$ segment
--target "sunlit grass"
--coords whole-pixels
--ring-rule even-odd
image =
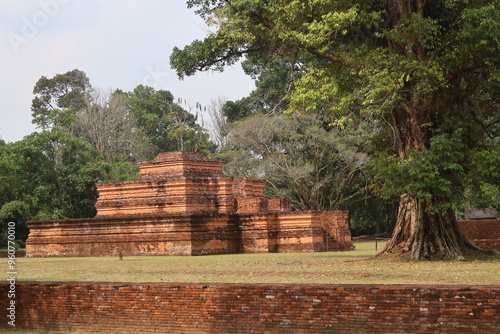
[[[493,256],[477,258],[469,261],[456,261],[410,262],[398,258],[376,257],[375,242],[355,242],[356,250],[347,252],[248,254],[217,255],[192,257],[178,256],[130,256],[120,260],[116,257],[50,258],[17,258],[18,280],[29,281],[72,281],[151,282],[264,283],[394,284],[500,284],[500,258]]]

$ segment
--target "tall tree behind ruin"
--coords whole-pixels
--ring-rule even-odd
[[[210,104],[207,109],[208,117],[209,115],[210,124],[208,127],[211,140],[216,146],[218,151],[223,150],[227,143],[227,131],[226,126],[227,122],[227,118],[224,113],[223,107],[227,103],[227,99],[223,97],[219,97],[211,100]]]
[[[139,85],[130,92],[122,92],[129,111],[137,120],[139,126],[145,133],[155,147],[155,153],[167,151],[177,151],[181,150],[190,151],[198,151],[206,153],[214,149],[209,140],[209,135],[197,122],[197,118],[195,114],[189,110],[184,109],[181,104],[174,102],[174,97],[169,91],[163,90],[157,90],[148,86]]]
[[[79,138],[83,138],[90,142],[99,152],[107,163],[111,164],[122,161],[130,161],[135,162],[149,159],[153,156],[154,150],[150,139],[142,128],[139,127],[137,119],[128,109],[125,99],[122,95],[100,89],[94,89],[93,91],[86,94],[84,100],[84,104],[76,111],[74,119],[70,126],[70,132],[72,136]]]
[[[85,105],[85,95],[93,90],[89,80],[85,72],[76,69],[62,74],[58,74],[51,78],[43,76],[37,81],[33,90],[34,97],[32,101],[31,109],[33,118],[32,122],[42,129],[48,129],[55,126],[67,128],[74,119],[74,113]]]
[[[242,121],[230,124],[227,148],[220,156],[228,161],[226,169],[232,175],[263,178],[268,182],[267,193],[272,197],[282,197],[290,199],[294,208],[298,210],[346,210],[350,204],[364,200],[368,196],[367,185],[368,178],[362,171],[369,158],[367,154],[360,152],[354,143],[350,142],[346,134],[339,134],[339,129],[333,128],[328,130],[323,127],[323,121],[318,117],[299,115],[292,117],[285,115],[271,117],[264,115],[254,115]]]

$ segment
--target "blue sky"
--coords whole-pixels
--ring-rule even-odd
[[[202,20],[194,14],[193,9],[187,9],[185,1],[180,0],[0,0],[0,138],[8,142],[17,141],[37,129],[31,124],[31,104],[33,87],[41,76],[49,77],[75,69],[84,70],[93,86],[105,89],[121,89],[127,91],[141,84],[171,91],[176,98],[182,97],[193,104],[197,102],[208,106],[211,100],[220,97],[235,100],[247,95],[254,87],[253,81],[243,74],[238,65],[221,73],[200,73],[180,81],[169,65],[169,56],[174,46],[182,47],[195,39],[202,39],[210,32]]]

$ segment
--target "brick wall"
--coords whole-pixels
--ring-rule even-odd
[[[333,212],[302,212],[255,214],[170,215],[166,216],[141,215],[79,219],[36,221],[30,222],[31,231],[26,247],[28,257],[89,256],[117,256],[121,253],[127,256],[134,255],[197,255],[274,252],[310,252],[332,250],[349,250],[353,249],[345,217],[346,213],[341,211]],[[333,221],[332,225],[343,229],[340,235],[332,234],[327,247],[324,238],[324,219]]]
[[[473,243],[479,247],[486,249],[495,249],[500,251],[500,220],[470,220],[466,221],[460,221],[459,225],[461,229]]]
[[[240,252],[237,225],[231,217],[227,215],[200,216],[196,215],[178,215],[166,216],[141,215],[121,217],[107,217],[103,218],[38,221],[30,223],[31,230],[26,247],[28,257],[77,256],[116,256],[120,253],[127,255],[194,255],[236,253]]]
[[[500,329],[500,286],[362,285],[295,285],[273,284],[191,284],[169,283],[136,283],[22,282],[16,285],[16,329],[45,330],[68,333],[75,332],[126,333],[342,333],[498,333]],[[0,328],[8,328],[5,299],[1,297]],[[0,294],[6,297],[9,287],[7,282],[0,282]]]

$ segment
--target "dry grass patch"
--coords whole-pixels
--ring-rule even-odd
[[[262,283],[308,283],[353,284],[499,284],[500,258],[496,256],[473,257],[470,261],[458,262],[454,261],[410,262],[398,258],[376,257],[375,242],[356,242],[356,251],[344,252],[302,253],[243,254],[185,257],[179,256],[145,257],[125,256],[123,262],[116,257],[66,258],[19,258],[17,263],[18,271],[18,280],[31,281],[74,281],[151,282]]]

